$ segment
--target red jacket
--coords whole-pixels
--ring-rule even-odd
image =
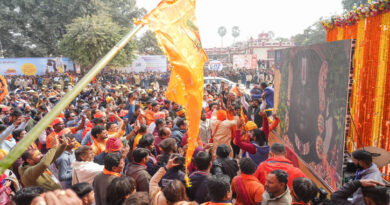
[[[286,171],[288,174],[288,186],[291,190],[294,178],[303,177],[307,178],[306,176],[300,169],[293,166],[291,161],[283,157],[276,156],[268,159],[260,164],[257,169],[255,173],[255,175],[263,185],[265,185],[266,179],[266,177],[271,171],[279,169]]]

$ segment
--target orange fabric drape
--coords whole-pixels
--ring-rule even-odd
[[[188,122],[188,146],[186,154],[186,168],[190,163],[198,141],[199,127],[202,106],[204,77],[203,72],[204,63],[208,61],[208,57],[202,48],[195,12],[195,8],[196,4],[195,0],[162,0],[157,7],[144,17],[144,19],[137,23],[147,24],[152,31],[154,32],[160,47],[167,56],[172,67],[171,77],[165,94],[168,99],[177,103],[183,106],[187,112],[186,115]],[[187,185],[190,186],[188,175],[188,169],[186,169],[186,177]]]
[[[327,42],[346,39],[357,39],[353,62],[354,67],[352,93],[350,100],[351,115],[355,122],[357,133],[351,122],[349,130],[349,136],[347,136],[347,147],[350,152],[364,146],[376,146],[390,151],[390,53],[390,32],[388,28],[390,27],[390,10],[373,16],[362,18],[352,25],[339,26],[327,31]],[[385,174],[390,175],[390,169],[388,166],[381,169]],[[386,180],[390,179],[387,175]],[[359,134],[360,140],[358,139]]]

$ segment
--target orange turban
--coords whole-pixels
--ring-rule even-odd
[[[112,137],[108,139],[106,143],[106,147],[105,151],[108,152],[116,152],[120,151],[120,150],[122,147],[122,143],[120,139],[115,137]]]
[[[177,112],[176,113],[177,116],[179,116],[185,113],[184,109],[182,109]]]
[[[51,125],[52,127],[56,125],[64,122],[62,118],[58,117],[52,121]]]
[[[257,129],[257,125],[252,121],[248,121],[245,125],[245,130],[247,131],[251,131],[255,129]]]
[[[96,112],[98,113],[94,114],[94,118],[101,118],[106,116],[107,115],[103,112]]]
[[[222,121],[226,120],[227,116],[227,112],[223,110],[219,110],[217,113],[217,119],[221,121]]]

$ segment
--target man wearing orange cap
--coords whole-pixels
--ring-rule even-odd
[[[180,110],[176,112],[176,118],[174,120],[174,124],[176,124],[178,120],[186,120],[185,111],[184,109],[180,109]]]
[[[95,113],[93,117],[96,118],[102,119],[105,124],[106,120],[106,113],[102,112],[98,112],[96,113]]]
[[[239,116],[234,116],[234,120],[227,120],[227,112],[223,110],[214,110],[211,117],[210,124],[211,122],[212,137],[213,147],[218,147],[218,145],[222,144],[226,144],[231,150],[229,157],[233,157],[233,151],[230,144],[232,137],[232,135],[231,128],[236,125],[239,120]],[[213,150],[213,154],[215,157],[215,154],[216,150]]]
[[[63,119],[58,117],[51,123],[52,128],[53,126],[54,131],[50,133],[47,137],[46,142],[46,148],[49,149],[54,146],[58,146],[59,144],[59,137],[66,134],[70,133],[74,134],[79,130],[83,129],[85,124],[86,117],[84,116],[82,116],[82,121],[78,127],[66,128],[65,129],[65,125]]]

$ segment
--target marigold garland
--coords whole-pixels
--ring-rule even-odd
[[[349,135],[347,138],[347,150],[352,151],[363,146],[376,146],[390,151],[390,53],[390,4],[389,0],[381,0],[379,2],[362,6],[343,17],[332,17],[333,20],[323,23],[327,31],[327,42],[346,39],[357,39],[355,52],[353,61],[354,67],[352,94],[350,98],[350,113],[354,120],[360,140],[352,124],[349,129]],[[381,169],[387,175],[386,179],[389,181],[390,167],[387,166]]]

